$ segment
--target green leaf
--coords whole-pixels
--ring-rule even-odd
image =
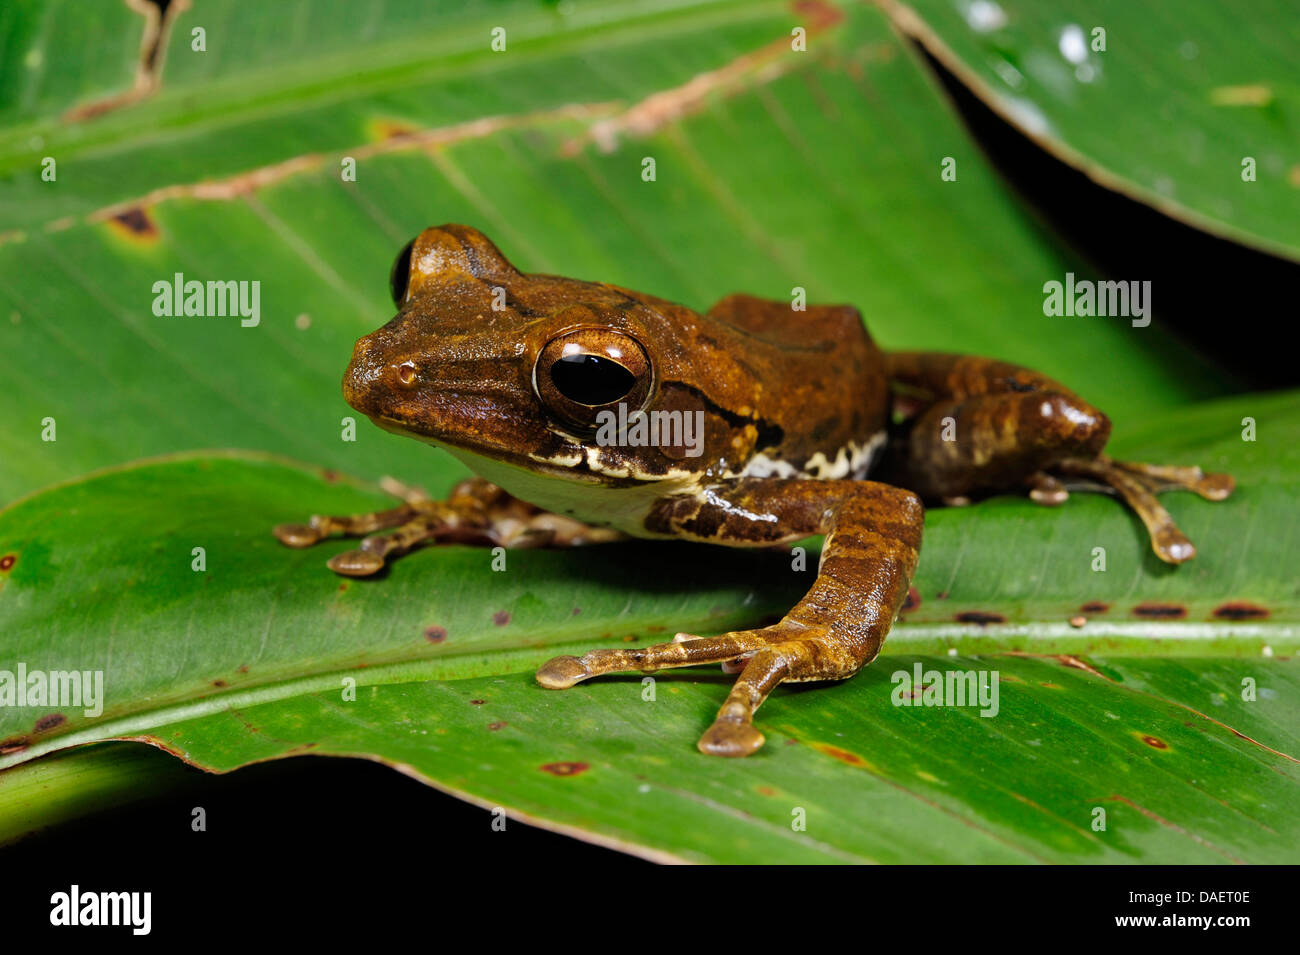
[[[1300,258],[1300,126],[1300,90],[1293,65],[1300,45],[1300,20],[1288,0],[1266,0],[1230,6],[1216,3],[1179,4],[1176,10],[1158,0],[1062,0],[1049,4],[1025,0],[880,0],[900,29],[920,42],[989,105],[1036,142],[1107,187],[1131,194],[1167,213],[1209,231],[1294,259]],[[1248,159],[1253,178],[1245,179]]]
[[[845,684],[779,690],[759,714],[770,742],[756,758],[733,762],[700,756],[693,748],[731,680],[713,669],[659,674],[649,703],[639,675],[599,680],[559,694],[536,687],[531,671],[552,654],[752,624],[791,605],[811,578],[791,571],[787,556],[648,542],[566,551],[510,551],[506,573],[494,573],[486,549],[428,548],[400,560],[379,580],[345,581],[322,566],[343,540],[300,552],[278,546],[268,528],[310,510],[349,511],[381,503],[373,490],[263,457],[206,454],[146,462],[38,493],[0,513],[0,555],[14,557],[0,588],[5,657],[39,670],[104,670],[107,703],[98,719],[66,707],[0,707],[0,767],[77,744],[124,737],[153,742],[206,769],[229,770],[252,761],[310,752],[376,757],[484,806],[658,859],[804,861],[1293,861],[1297,821],[1296,664],[1288,659],[1300,644],[1295,558],[1299,542],[1288,494],[1300,442],[1300,395],[1268,395],[1214,403],[1151,422],[1152,437],[1125,452],[1155,460],[1197,460],[1235,472],[1240,490],[1220,505],[1179,494],[1168,504],[1202,549],[1195,562],[1170,572],[1148,560],[1142,531],[1114,500],[1078,494],[1057,510],[1010,498],[929,514],[917,590],[923,602],[896,627],[878,663]],[[922,668],[999,671],[1000,713],[892,706],[893,673]],[[1080,629],[1064,623],[1081,594],[1112,606]],[[1153,601],[1183,607],[1181,619],[1133,617],[1132,608]],[[1006,624],[957,623],[972,610],[1006,617]],[[1262,608],[1266,617],[1214,613],[1224,603]],[[1108,548],[1107,572],[1091,571],[1093,545]],[[1241,441],[1240,420],[1255,417],[1260,441]],[[1092,831],[1095,808],[1107,810],[1107,831]],[[810,822],[804,833],[789,828],[800,807]],[[358,682],[355,702],[343,701],[344,678]],[[1257,683],[1258,699],[1243,700],[1244,679]],[[193,547],[203,547],[204,569],[195,571]]]
[[[484,228],[522,268],[620,283],[702,308],[738,289],[781,299],[804,287],[811,302],[853,302],[883,345],[994,354],[1054,375],[1100,403],[1123,431],[1147,415],[1226,390],[1226,383],[1155,324],[1139,330],[1120,320],[1044,316],[1042,284],[1088,268],[1051,245],[970,143],[925,73],[875,10],[855,5],[816,16],[795,16],[784,4],[735,2],[652,14],[636,3],[580,13],[573,28],[557,29],[556,10],[526,4],[472,8],[447,31],[387,26],[317,62],[292,22],[299,5],[267,4],[209,34],[209,55],[172,48],[167,71],[197,71],[154,97],[84,124],[48,123],[39,131],[60,161],[57,182],[40,182],[29,128],[0,137],[0,222],[0,270],[13,279],[0,287],[0,501],[100,467],[183,449],[235,447],[272,451],[369,478],[390,474],[438,486],[463,473],[451,460],[364,426],[354,443],[339,440],[346,407],[338,385],[354,340],[390,318],[386,276],[398,249],[423,226],[457,220]],[[245,328],[237,318],[164,318],[153,315],[154,282],[188,279],[260,281],[261,324]],[[238,53],[244,33],[293,39],[284,58]],[[490,53],[487,30],[519,15],[515,54]],[[799,22],[811,29],[808,53],[790,51],[790,27]],[[343,156],[359,158],[356,183],[339,180]],[[959,183],[940,181],[941,160],[958,159]],[[186,59],[220,54],[210,77]],[[641,181],[641,158],[657,159],[657,181]],[[43,421],[53,418],[58,441],[43,441]],[[129,207],[139,214],[120,221],[104,218]]]
[[[59,128],[66,113],[76,106],[102,102],[131,90],[136,82],[146,18],[123,2],[86,4],[16,0],[0,11],[0,122],[9,128],[6,132],[19,142],[29,158],[49,155],[45,133]],[[18,224],[4,219],[5,228]],[[28,170],[33,180],[37,179],[33,170]]]

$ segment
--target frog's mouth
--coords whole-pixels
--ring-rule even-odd
[[[468,444],[415,430],[403,421],[381,415],[372,414],[366,416],[381,429],[397,435],[413,438],[431,446],[443,449],[482,476],[488,476],[488,470],[500,476],[502,466],[510,473],[591,486],[616,487],[661,486],[663,475],[632,475],[625,472],[607,473],[601,470],[598,461],[593,461],[581,445],[559,439],[549,453],[528,453]],[[509,490],[509,484],[499,477],[490,479]]]
[[[414,439],[433,447],[439,447],[476,470],[480,461],[489,460],[546,476],[565,480],[597,484],[610,483],[601,474],[587,467],[580,447],[574,446],[560,449],[551,457],[472,445],[451,440],[441,435],[434,435],[414,429],[403,421],[382,415],[370,414],[369,418],[376,426],[390,433]]]

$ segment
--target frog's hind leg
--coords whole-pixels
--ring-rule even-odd
[[[758,629],[738,631],[707,639],[679,637],[677,642],[636,650],[597,650],[580,657],[556,657],[541,668],[536,678],[544,688],[563,689],[594,676],[610,672],[746,660],[741,675],[697,747],[706,754],[733,757],[749,756],[763,746],[764,736],[753,726],[754,712],[779,683],[846,679],[874,659],[904,602],[919,553],[923,514],[919,499],[909,491],[868,481],[754,478],[723,481],[709,487],[707,495],[685,495],[661,501],[647,518],[647,528],[689,540],[744,546],[786,543],[814,534],[826,534],[818,576],[807,594],[778,623]]]
[[[1085,477],[1095,491],[1097,483],[1114,490],[1138,515],[1150,533],[1153,551],[1165,562],[1180,563],[1193,557],[1196,551],[1154,496],[1165,490],[1191,490],[1208,500],[1224,500],[1234,488],[1231,476],[1205,473],[1194,467],[1171,467],[1114,461],[1102,453],[1111,429],[1109,418],[1067,388],[1041,374],[1003,362],[968,356],[921,352],[906,352],[887,355],[889,378],[914,413],[902,425],[882,467],[881,478],[943,502],[964,502],[974,495],[1009,492],[1028,487],[1030,498],[1043,505],[1061,505],[1069,495],[1062,478]]]
[[[591,527],[564,516],[547,512],[509,496],[496,486],[478,477],[460,482],[446,501],[437,501],[390,481],[386,488],[405,500],[399,507],[373,513],[347,516],[312,515],[307,524],[281,524],[274,529],[275,536],[286,546],[301,548],[311,546],[331,536],[364,536],[358,548],[338,554],[328,561],[329,568],[342,575],[358,577],[376,574],[388,562],[427,542],[480,542],[507,547],[574,546],[617,539],[622,535],[608,529]],[[391,534],[374,533],[396,527]]]

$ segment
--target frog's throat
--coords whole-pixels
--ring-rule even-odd
[[[621,480],[617,483],[573,467],[544,467],[537,461],[522,465],[444,444],[446,450],[480,476],[502,488],[511,495],[551,512],[572,517],[592,526],[612,528],[634,537],[664,537],[673,536],[649,531],[645,519],[664,496],[697,492],[698,476],[686,473],[649,480]]]

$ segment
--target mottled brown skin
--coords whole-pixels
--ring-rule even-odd
[[[398,258],[392,279],[398,316],[357,343],[343,386],[347,401],[383,428],[446,447],[481,474],[438,502],[402,489],[403,505],[380,514],[313,518],[307,525],[281,525],[275,533],[288,546],[306,547],[332,534],[367,535],[359,547],[329,561],[337,573],[369,575],[400,554],[429,541],[474,540],[510,546],[571,546],[628,536],[683,539],[736,547],[788,544],[813,534],[826,534],[818,577],[809,593],[776,625],[703,639],[680,633],[672,643],[555,658],[536,674],[541,686],[559,689],[604,673],[718,663],[742,673],[698,748],[714,755],[747,756],[763,744],[752,714],[778,683],[849,678],[876,656],[904,601],[919,556],[924,498],[962,504],[974,496],[1026,488],[1042,504],[1065,501],[1067,480],[1110,485],[1143,517],[1160,558],[1178,563],[1195,553],[1153,495],[1175,486],[1218,500],[1231,491],[1231,479],[1190,468],[1162,468],[1111,461],[1102,452],[1111,426],[1105,416],[1059,384],[1026,369],[985,359],[929,353],[883,354],[871,340],[856,309],[844,305],[795,311],[788,304],[732,294],[702,316],[687,307],[611,285],[518,272],[484,235],[463,225],[426,229]],[[623,406],[626,411],[701,413],[703,441],[697,446],[680,433],[658,446],[602,441],[598,415]]]
[[[1027,486],[1034,501],[1057,506],[1069,497],[1061,478],[1083,478],[1114,489],[1134,510],[1147,526],[1156,555],[1170,564],[1193,558],[1195,550],[1154,496],[1158,490],[1190,489],[1208,500],[1222,500],[1230,494],[1234,484],[1228,475],[1202,473],[1199,468],[1172,468],[1113,461],[1102,453],[1111,429],[1110,419],[1064,386],[1036,372],[991,359],[943,353],[902,352],[886,355],[889,379],[900,396],[898,403],[912,412],[894,434],[877,477],[911,489],[927,499],[962,505],[975,497]],[[944,440],[945,425],[952,439]]]

